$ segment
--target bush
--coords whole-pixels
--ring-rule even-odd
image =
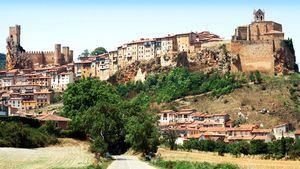
[[[249,154],[250,148],[250,144],[244,141],[238,141],[240,142],[233,143],[229,145],[229,152],[233,155],[238,156],[242,154],[247,155]]]
[[[15,116],[10,116],[6,117],[0,116],[0,122],[12,122],[21,123],[25,125],[29,125],[31,127],[35,128],[39,128],[41,126],[40,122],[36,119],[29,118],[25,117]]]
[[[252,140],[250,143],[250,154],[256,155],[259,154],[267,154],[268,152],[268,146],[264,141],[260,140]]]
[[[54,137],[42,132],[35,128],[27,127],[28,126],[21,124],[23,123],[9,122],[0,122],[0,129],[1,127],[0,134],[0,145],[4,147],[9,147],[26,148],[30,148],[43,147],[50,144],[54,144],[58,142],[58,140]]]
[[[56,122],[52,121],[46,121],[46,123],[38,129],[42,130],[41,131],[50,135],[56,136],[60,136],[60,131],[61,129],[57,127],[56,126]]]

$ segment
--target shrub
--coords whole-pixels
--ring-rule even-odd
[[[61,129],[57,127],[56,126],[56,122],[52,121],[46,121],[46,123],[38,129],[42,130],[41,131],[50,135],[58,136],[60,135],[60,131]]]
[[[29,125],[31,127],[35,128],[39,128],[41,126],[40,122],[36,119],[29,118],[25,117],[15,116],[10,116],[6,117],[0,116],[0,123],[1,121],[6,122],[12,122],[21,123],[25,125]]]
[[[27,127],[28,126],[21,124],[23,123],[9,122],[0,122],[0,129],[1,127],[0,134],[0,145],[4,147],[10,147],[27,148],[31,148],[42,147],[50,144],[54,144],[58,142],[58,140],[54,137],[42,132],[35,128]]]
[[[267,154],[268,150],[268,145],[262,140],[252,140],[250,143],[250,154],[255,154],[253,155],[260,154]]]

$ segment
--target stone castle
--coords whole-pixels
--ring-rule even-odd
[[[61,44],[55,44],[54,51],[25,51],[21,45],[21,39],[20,41],[21,33],[21,25],[17,25],[9,28],[9,36],[7,39],[7,59],[6,68],[9,70],[18,68],[19,69],[33,68],[42,67],[53,65],[54,66],[67,64],[73,62],[73,50],[70,50],[69,47],[61,47]]]

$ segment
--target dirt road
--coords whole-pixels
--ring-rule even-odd
[[[116,159],[108,168],[109,169],[155,169],[155,168],[146,163],[141,161],[135,156],[128,156],[123,155],[119,156],[114,156],[115,160]]]

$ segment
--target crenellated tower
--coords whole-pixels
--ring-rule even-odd
[[[54,65],[60,65],[61,59],[61,54],[62,56],[61,49],[61,44],[55,44],[54,57]]]
[[[63,59],[64,57],[63,61],[64,59],[64,63],[69,63],[69,47],[64,46],[63,49]]]
[[[13,40],[14,44],[14,45],[18,46],[22,45],[20,43],[21,27],[20,25],[16,25],[14,26],[9,28],[9,38],[11,38]]]

